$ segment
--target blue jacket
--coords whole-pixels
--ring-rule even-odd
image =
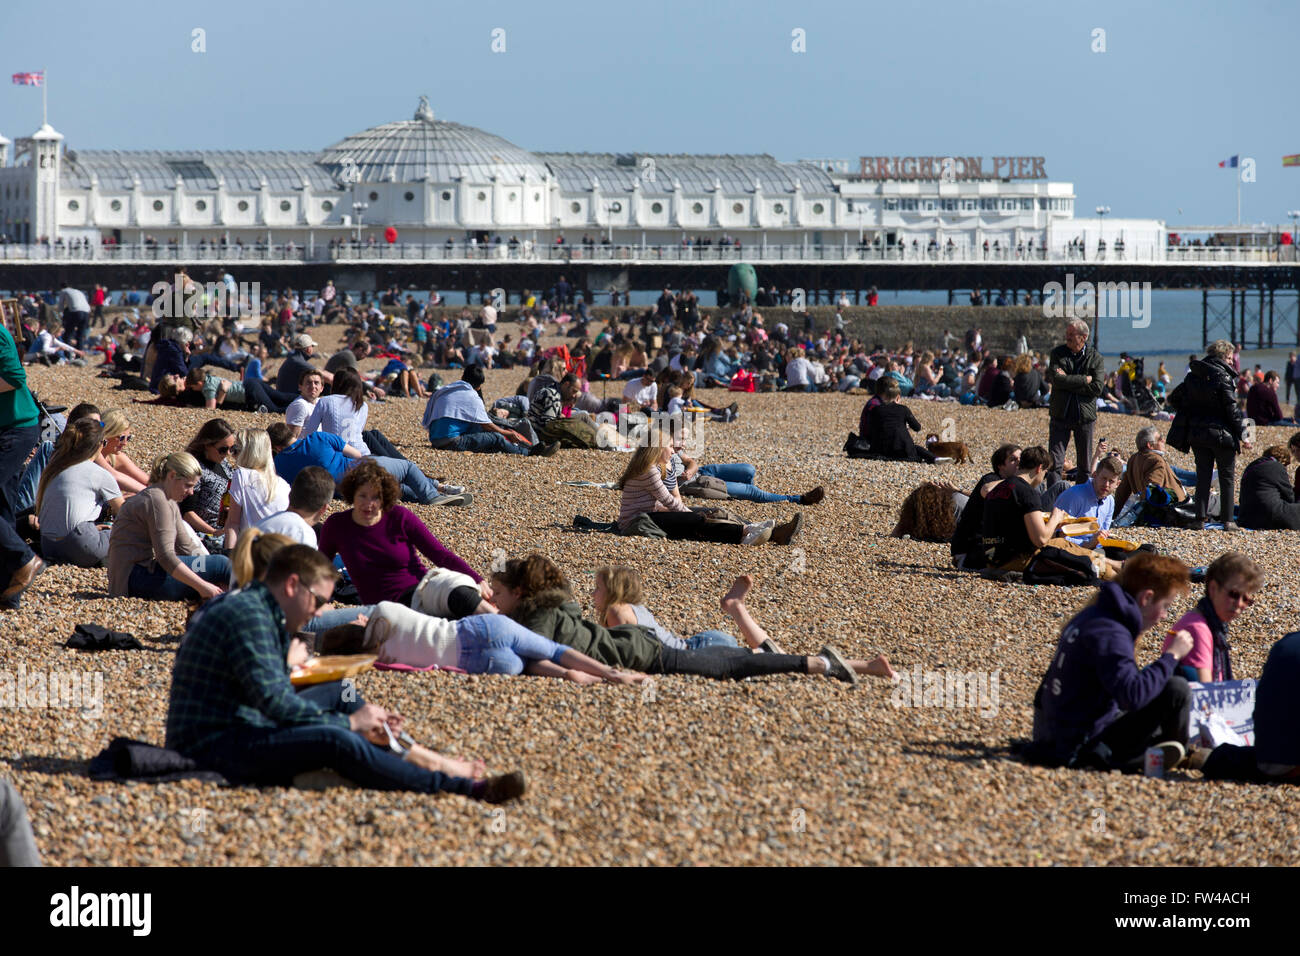
[[[1081,746],[1098,735],[1119,716],[1119,711],[1133,712],[1147,705],[1159,695],[1174,672],[1177,661],[1167,652],[1147,667],[1139,670],[1135,661],[1135,642],[1141,630],[1141,613],[1136,600],[1113,582],[1102,584],[1097,601],[1076,615],[1063,629],[1053,659],[1035,697],[1034,742],[1048,744],[1058,761],[1067,764]]]
[[[157,394],[159,384],[162,378],[167,375],[177,374],[183,377],[189,373],[188,363],[181,347],[175,341],[168,339],[163,339],[157,342],[155,362],[150,377],[150,389]],[[154,334],[159,334],[160,330],[156,330]]]

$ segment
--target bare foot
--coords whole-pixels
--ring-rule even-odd
[[[743,603],[753,585],[753,577],[746,574],[736,578],[731,587],[720,599],[720,605],[723,611],[729,614],[739,605]]]
[[[854,661],[853,665],[856,672],[879,677],[883,677],[893,680],[897,678],[897,674],[889,663],[885,655],[881,654],[869,661]]]
[[[459,760],[438,754],[419,744],[409,746],[405,759],[426,770],[472,779],[483,779],[486,775],[486,766],[482,760]]]

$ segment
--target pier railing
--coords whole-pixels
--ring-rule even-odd
[[[693,245],[536,244],[416,243],[356,243],[347,241],[306,246],[293,243],[219,244],[0,244],[0,263],[75,261],[134,263],[234,262],[292,264],[398,261],[440,263],[505,262],[585,262],[627,264],[750,262],[755,263],[930,263],[953,264],[1004,263],[1049,264],[1089,263],[1182,264],[1188,263],[1265,264],[1297,263],[1297,247],[1159,247],[1152,244],[1102,250],[1023,248],[907,245],[882,247],[828,243]]]

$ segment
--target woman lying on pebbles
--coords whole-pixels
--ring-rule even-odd
[[[871,662],[845,659],[836,649],[826,645],[815,657],[774,653],[755,654],[739,647],[714,646],[696,650],[667,647],[651,628],[636,624],[620,624],[611,628],[583,618],[569,583],[557,565],[544,555],[535,553],[508,561],[504,569],[493,573],[495,606],[533,632],[576,649],[606,664],[652,674],[692,674],[721,680],[782,673],[800,673],[829,676],[856,685],[859,673],[887,677],[894,673],[882,655]],[[748,588],[743,586],[727,594],[741,606]]]

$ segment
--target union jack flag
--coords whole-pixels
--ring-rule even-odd
[[[43,86],[44,75],[42,70],[37,72],[23,72],[12,74],[12,83],[18,85],[39,86]]]

